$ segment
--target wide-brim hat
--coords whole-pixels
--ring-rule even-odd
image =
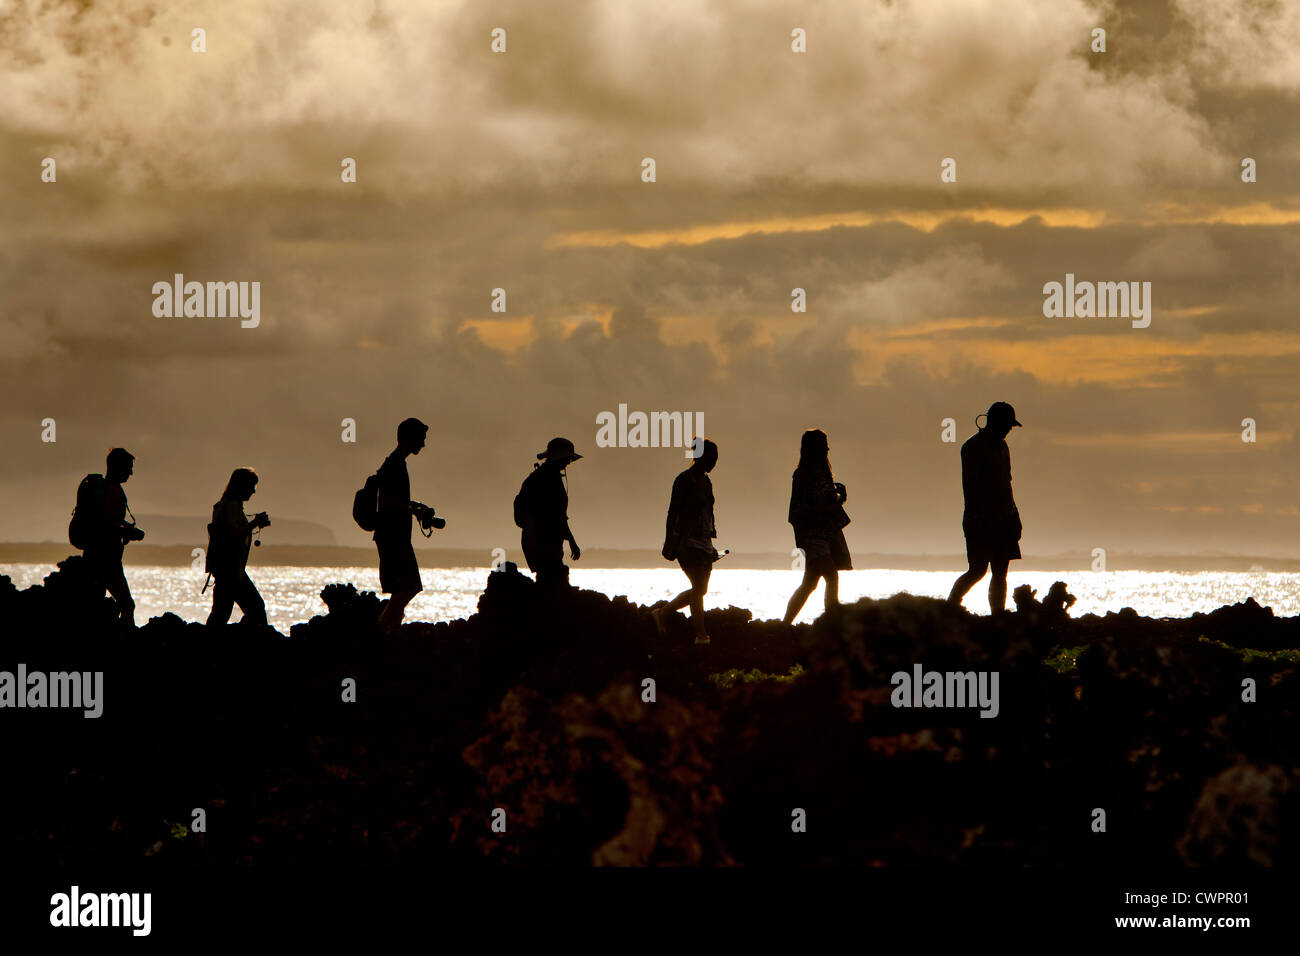
[[[557,437],[550,440],[545,450],[535,456],[540,460],[562,460],[565,464],[584,457],[575,451],[575,445],[569,440],[561,437]]]

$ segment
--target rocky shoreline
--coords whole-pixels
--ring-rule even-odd
[[[0,576],[0,670],[102,672],[102,715],[34,708],[0,710],[12,746],[3,842],[9,854],[63,866],[141,863],[162,873],[234,866],[393,865],[900,865],[1280,864],[1296,861],[1300,776],[1295,718],[1300,686],[1300,618],[1278,618],[1252,601],[1185,619],[1151,620],[1130,612],[1071,618],[1063,583],[1040,602],[1025,588],[1015,594],[1017,610],[995,620],[907,594],[849,605],[809,626],[756,621],[736,607],[707,613],[712,645],[693,647],[686,617],[659,636],[646,608],[586,590],[548,597],[517,572],[490,573],[475,616],[460,622],[406,625],[389,638],[373,627],[382,600],[348,585],[331,585],[321,594],[330,612],[283,634],[238,624],[214,630],[166,614],[133,631],[120,629],[73,557],[38,586],[20,592]],[[933,671],[997,673],[1000,706],[991,720],[972,707],[895,707],[891,674]],[[206,814],[205,832],[191,829],[195,808]],[[1254,680],[1254,701],[1243,700],[1245,680]],[[1096,810],[1105,810],[1105,832],[1095,831]]]

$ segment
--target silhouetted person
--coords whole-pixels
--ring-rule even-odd
[[[259,476],[250,468],[239,468],[234,470],[220,499],[213,507],[209,538],[207,568],[214,578],[212,608],[206,624],[224,625],[228,622],[235,603],[241,608],[244,622],[265,625],[267,621],[264,602],[246,571],[254,531],[269,526],[270,520],[264,511],[249,519],[242,508],[255,492]]]
[[[565,467],[583,456],[576,453],[572,441],[557,437],[548,442],[547,449],[536,456],[541,462],[525,479],[515,501],[516,522],[522,530],[521,544],[528,567],[535,573],[538,584],[546,586],[568,586],[569,568],[563,564],[563,543],[568,541],[573,561],[579,560],[581,551],[569,527],[567,515],[568,497],[564,483]]]
[[[845,486],[834,481],[828,458],[828,438],[822,430],[813,429],[804,432],[801,439],[799,464],[793,474],[788,521],[793,525],[796,545],[804,554],[804,578],[789,601],[784,619],[785,623],[792,623],[817,585],[819,579],[826,579],[825,606],[827,612],[838,606],[838,571],[852,569],[850,553],[842,530],[851,520],[842,506],[847,497]]]
[[[385,632],[391,633],[401,625],[407,604],[423,589],[418,564],[412,544],[413,515],[425,507],[411,500],[407,457],[418,453],[425,446],[428,426],[416,418],[408,418],[399,425],[397,432],[397,446],[378,469],[379,479],[376,526],[373,537],[378,549],[381,590],[391,597],[378,619]]]
[[[703,599],[707,592],[712,566],[719,555],[711,542],[716,536],[714,516],[714,495],[709,474],[718,461],[718,448],[714,442],[704,439],[702,451],[689,467],[677,475],[673,483],[666,525],[666,535],[662,553],[665,559],[678,561],[691,586],[666,605],[651,612],[657,626],[663,634],[667,615],[689,604],[691,609],[691,619],[696,633],[695,644],[707,644],[711,641],[704,625]]]
[[[986,414],[986,424],[968,439],[961,448],[962,478],[964,501],[963,525],[969,568],[955,582],[948,601],[959,605],[968,591],[991,567],[992,573],[989,589],[989,609],[995,614],[1005,609],[1009,560],[1021,558],[1019,542],[1022,530],[1021,520],[1012,495],[1009,449],[1005,440],[1011,429],[1020,425],[1010,404],[995,401]]]
[[[122,570],[122,553],[128,541],[144,541],[144,532],[135,527],[135,519],[126,503],[126,492],[121,488],[135,471],[135,456],[125,449],[109,450],[102,480],[98,475],[88,475],[85,480],[88,485],[88,514],[82,516],[86,540],[86,562],[95,576],[117,603],[118,616],[135,628],[135,602],[131,596],[131,587],[126,582],[126,572]],[[82,511],[81,493],[78,493],[77,511]]]

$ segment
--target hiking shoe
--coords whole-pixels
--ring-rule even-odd
[[[699,645],[707,645],[711,643],[709,635],[705,634],[706,635],[697,635],[694,641],[694,644]]]

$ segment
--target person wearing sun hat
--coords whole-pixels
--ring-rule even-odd
[[[1009,449],[1005,440],[1012,428],[1021,426],[1012,405],[998,401],[989,406],[984,427],[977,426],[977,433],[966,441],[961,448],[962,480],[964,498],[963,529],[966,540],[968,568],[955,582],[949,597],[950,603],[959,605],[967,592],[992,568],[988,599],[991,613],[996,614],[1005,610],[1009,561],[1021,558],[1020,541],[1022,530],[1021,519],[1012,494]]]
[[[536,455],[540,462],[523,482],[514,504],[516,524],[521,528],[521,544],[528,567],[536,576],[537,583],[547,587],[568,585],[568,568],[563,562],[563,543],[568,541],[573,561],[579,560],[581,551],[569,527],[567,514],[568,496],[564,481],[566,467],[582,457],[568,438],[556,437],[547,444],[546,449]]]

